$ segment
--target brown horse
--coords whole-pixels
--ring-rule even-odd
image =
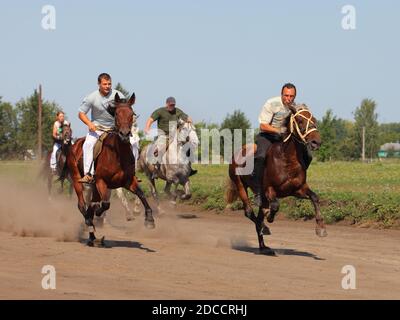
[[[76,141],[67,157],[67,167],[72,178],[74,187],[78,198],[78,207],[85,219],[85,222],[89,229],[89,236],[88,245],[93,246],[95,238],[95,227],[93,221],[95,215],[99,217],[110,207],[110,189],[125,188],[138,196],[145,208],[145,226],[149,228],[155,227],[152,211],[148,203],[135,175],[135,160],[131,150],[129,138],[130,137],[134,114],[132,107],[135,101],[134,93],[129,100],[121,99],[116,93],[115,100],[115,127],[104,140],[102,150],[95,162],[95,185],[90,191],[90,186],[84,185],[78,181],[83,175],[83,153],[82,148],[85,138],[81,138]]]
[[[65,177],[61,178],[62,172],[66,162],[67,155],[69,151],[72,144],[72,130],[69,123],[68,124],[64,123],[62,127],[62,131],[61,138],[58,142],[62,147],[57,151],[56,158],[57,164],[55,173],[53,173],[49,165],[50,163],[51,151],[49,151],[43,163],[40,173],[40,175],[42,178],[47,180],[47,186],[49,197],[51,197],[52,186],[53,184],[54,176],[58,177],[57,182],[60,181],[61,185],[60,193],[63,193],[64,189],[64,182],[66,178],[70,183],[69,195],[72,195],[72,181],[69,175]]]
[[[263,234],[269,234],[268,228],[264,223],[264,218],[267,213],[267,222],[272,223],[276,214],[279,209],[279,203],[277,199],[292,196],[305,199],[310,199],[314,205],[316,217],[316,234],[324,238],[327,234],[320,211],[319,197],[311,190],[306,181],[306,172],[308,165],[304,159],[307,159],[307,146],[312,150],[317,150],[321,144],[321,138],[316,126],[316,120],[305,105],[302,105],[297,108],[291,107],[292,114],[288,123],[288,134],[284,141],[275,143],[271,146],[267,153],[263,178],[263,195],[262,205],[259,209],[257,216],[254,213],[249,200],[247,189],[253,187],[253,183],[251,174],[240,175],[240,169],[244,166],[238,164],[240,158],[245,157],[245,161],[253,161],[253,157],[257,146],[252,144],[243,146],[239,153],[234,156],[232,162],[229,166],[229,187],[226,193],[226,199],[228,203],[231,203],[239,196],[243,203],[246,216],[255,223],[259,244],[259,250],[266,254],[275,255],[274,251],[270,248],[266,247],[263,238]]]

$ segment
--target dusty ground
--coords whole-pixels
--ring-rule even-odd
[[[181,206],[177,211],[170,208],[164,216],[156,217],[156,229],[148,230],[143,227],[144,216],[137,217],[135,221],[126,222],[120,204],[115,200],[108,214],[106,224],[97,232],[106,236],[106,248],[89,248],[79,241],[81,217],[75,205],[75,198],[48,201],[46,197],[36,194],[25,195],[19,202],[15,198],[16,190],[1,190],[5,200],[0,206],[0,299],[9,299],[372,299],[400,299],[400,231],[363,229],[343,226],[328,226],[328,237],[321,239],[314,234],[314,222],[297,222],[278,220],[271,225],[272,235],[266,238],[269,246],[276,250],[277,258],[258,254],[254,226],[239,212],[219,214],[199,211],[187,206]],[[42,277],[41,270],[44,265],[53,265],[56,269],[56,290],[44,290],[41,286]],[[342,268],[346,265],[353,265],[356,269],[356,290],[342,290]]]

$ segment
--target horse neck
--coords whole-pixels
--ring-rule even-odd
[[[293,136],[287,141],[286,146],[284,143],[283,146],[283,156],[288,164],[294,164],[301,163],[299,159],[301,159],[303,155],[303,147],[301,143],[297,141],[295,137]]]

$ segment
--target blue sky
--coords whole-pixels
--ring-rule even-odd
[[[120,82],[129,90],[137,95],[136,111],[140,115],[139,125],[142,129],[146,119],[156,107],[162,106],[167,96],[174,95],[179,105],[196,121],[221,122],[225,115],[238,108],[244,111],[255,127],[258,114],[266,99],[279,94],[283,82],[294,82],[298,89],[297,102],[306,102],[319,119],[330,107],[338,117],[353,119],[352,113],[363,98],[375,98],[380,122],[400,122],[399,104],[397,98],[400,70],[400,44],[398,40],[400,1],[243,1],[207,1],[163,1],[159,0],[141,1],[18,1],[0,0],[0,35],[2,40],[0,66],[0,94],[4,101],[16,102],[32,93],[40,82],[43,86],[45,99],[57,101],[63,108],[79,137],[87,131],[77,118],[77,110],[84,96],[97,88],[96,80],[99,73],[107,72],[112,75],[114,84]],[[46,31],[41,27],[42,7],[48,4],[56,8],[56,30]],[[356,30],[344,30],[341,26],[343,5],[352,4],[356,10]]]

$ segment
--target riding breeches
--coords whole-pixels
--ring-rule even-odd
[[[57,151],[61,148],[61,144],[57,143],[54,143],[53,148],[51,155],[50,162],[50,168],[52,169],[56,169],[57,165],[57,161],[56,157]]]
[[[96,130],[96,132],[89,131],[87,135],[85,141],[83,145],[83,155],[84,173],[87,174],[89,173],[93,175],[94,173],[93,154],[93,150],[96,143],[99,138],[104,132],[100,130]],[[135,162],[137,161],[139,154],[139,137],[130,137],[131,148],[132,152],[135,158]]]
[[[254,156],[255,159],[265,159],[266,157],[267,152],[271,146],[273,141],[274,141],[272,136],[271,135],[267,133],[261,132],[256,137],[256,142],[257,148],[256,152]]]

